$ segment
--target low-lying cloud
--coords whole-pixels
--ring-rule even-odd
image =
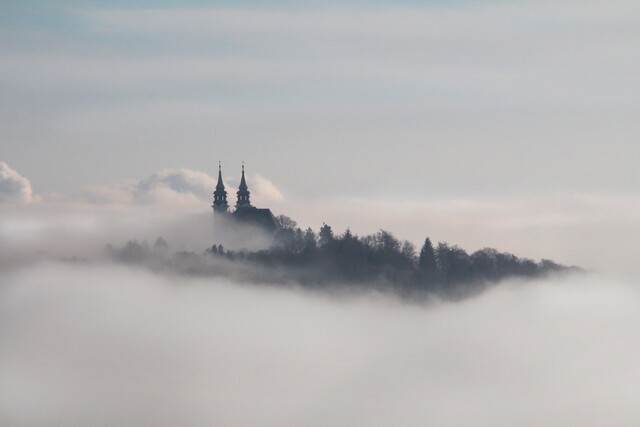
[[[341,299],[263,286],[243,286],[218,280],[199,280],[158,276],[146,271],[105,264],[44,263],[32,268],[2,274],[0,308],[0,422],[4,425],[100,425],[143,426],[205,425],[268,426],[299,425],[366,425],[499,426],[528,425],[635,426],[640,420],[638,375],[640,308],[637,288],[605,277],[583,276],[532,283],[508,283],[466,303],[411,306],[381,295]]]

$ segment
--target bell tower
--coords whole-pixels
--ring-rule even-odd
[[[241,180],[237,194],[237,198],[236,209],[241,208],[247,207],[251,207],[250,198],[250,192],[246,183],[245,176],[244,163],[243,161],[242,168],[242,175]]]
[[[219,213],[227,213],[228,211],[227,192],[223,183],[221,172],[221,164],[219,161],[219,169],[217,185],[213,194],[214,198],[212,207],[214,212],[214,214]]]

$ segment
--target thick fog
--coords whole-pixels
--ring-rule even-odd
[[[265,286],[231,284],[224,281],[158,276],[143,270],[102,263],[46,263],[2,273],[0,297],[0,425],[48,426],[53,425],[186,426],[234,425],[239,426],[331,425],[532,426],[548,425],[635,426],[640,420],[637,398],[640,392],[640,341],[640,296],[636,285],[593,275],[526,283],[507,283],[467,302],[434,304],[427,306],[405,304],[387,296],[375,295],[339,298]]]

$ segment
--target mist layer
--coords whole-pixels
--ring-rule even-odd
[[[0,294],[0,422],[4,425],[109,425],[134,426],[212,425],[267,426],[300,425],[419,425],[451,426],[574,425],[637,425],[640,415],[634,398],[640,391],[640,369],[636,363],[640,354],[640,300],[635,287],[598,276],[579,276],[533,283],[508,283],[473,299],[457,304],[407,305],[381,294],[342,299],[278,288],[232,284],[223,281],[158,276],[146,271],[105,264],[45,263],[3,274]]]

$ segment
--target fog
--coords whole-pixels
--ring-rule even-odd
[[[167,210],[163,207],[142,207],[94,206],[86,204],[49,203],[35,206],[0,206],[0,268],[9,268],[45,258],[57,260],[70,258],[89,259],[101,258],[107,244],[121,245],[130,240],[141,242],[147,241],[151,246],[160,235],[169,242],[172,251],[188,250],[200,253],[215,243],[231,248],[261,249],[269,246],[271,238],[255,227],[238,228],[222,220],[215,222],[206,206],[199,211],[187,210]]]
[[[225,281],[154,275],[148,271],[104,263],[43,263],[1,274],[0,299],[0,424],[5,425],[118,425],[122,426],[229,425],[239,426],[328,425],[537,426],[541,425],[632,426],[640,421],[636,397],[640,391],[640,341],[640,296],[635,284],[595,275],[577,276],[532,283],[508,282],[480,296],[460,303],[406,304],[387,296],[376,295],[341,298],[276,287],[232,284]]]

